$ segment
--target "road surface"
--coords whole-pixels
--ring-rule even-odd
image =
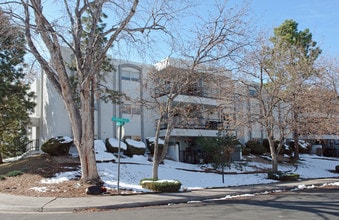
[[[230,199],[203,201],[195,201],[185,204],[170,204],[166,206],[147,207],[130,209],[108,210],[104,211],[100,210],[91,210],[74,213],[0,213],[1,220],[17,219],[38,220],[70,219],[75,220],[99,220],[103,219],[140,220],[170,220],[174,219],[181,220],[232,219],[246,220],[251,219],[303,219],[307,220],[318,219],[330,219],[339,220],[339,187],[334,188],[321,188],[298,191],[281,192],[267,195],[260,195],[237,198]]]

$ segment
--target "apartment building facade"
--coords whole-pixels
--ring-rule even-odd
[[[174,100],[174,104],[183,103],[197,113],[191,118],[184,118],[176,117],[177,122],[170,135],[168,157],[174,160],[193,163],[199,159],[201,148],[197,142],[199,137],[216,137],[219,130],[227,130],[231,131],[235,134],[245,134],[238,137],[243,143],[252,138],[262,138],[262,130],[243,128],[242,131],[230,127],[230,117],[234,117],[234,112],[237,111],[234,101],[230,98],[225,101],[223,90],[223,79],[231,79],[230,73],[224,72],[215,73],[218,77],[208,77],[204,79],[200,79],[197,83],[182,91]],[[147,144],[147,139],[155,136],[155,131],[157,122],[159,115],[157,111],[142,104],[141,100],[149,100],[153,94],[157,93],[156,85],[145,88],[145,84],[152,84],[147,77],[148,73],[153,66],[134,62],[112,59],[114,70],[106,76],[104,84],[108,87],[125,94],[129,99],[120,104],[107,103],[101,100],[96,100],[95,105],[95,138],[103,140],[107,138],[117,138],[117,128],[111,117],[117,117],[128,118],[131,122],[124,124],[125,137],[143,141]],[[61,136],[67,136],[72,137],[71,125],[63,101],[50,83],[43,73],[41,77],[32,84],[32,88],[36,93],[36,100],[37,104],[35,112],[32,116],[31,135],[31,139],[39,140],[42,143],[52,137]],[[179,70],[184,68],[178,59],[168,58],[154,65],[160,71],[169,67],[175,67]],[[160,137],[164,137],[166,128],[166,120],[161,124]],[[248,108],[249,103],[242,103],[242,109],[252,110]],[[163,101],[166,101],[166,94],[157,94],[158,97],[163,96]],[[205,71],[211,74],[211,70],[201,69],[201,71]],[[228,92],[228,97],[235,97]]]

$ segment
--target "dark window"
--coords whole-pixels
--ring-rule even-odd
[[[141,107],[138,105],[124,104],[122,104],[120,105],[121,113],[128,114],[141,114]]]
[[[250,89],[249,92],[250,97],[257,97],[258,94],[256,90],[252,89]]]
[[[121,79],[124,80],[135,81],[139,81],[140,79],[140,74],[137,72],[130,71],[124,70],[122,70],[121,75]]]

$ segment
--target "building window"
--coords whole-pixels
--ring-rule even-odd
[[[250,97],[257,97],[258,96],[258,92],[255,90],[254,89],[250,89],[249,92]]]
[[[128,114],[136,114],[140,115],[141,113],[141,107],[138,105],[126,104],[122,104],[120,105],[121,113]]]
[[[135,72],[127,70],[122,70],[121,73],[121,79],[123,80],[136,81],[140,81],[140,76],[139,72]]]

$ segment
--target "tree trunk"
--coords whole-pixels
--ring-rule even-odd
[[[152,174],[152,178],[156,180],[158,180],[158,171],[159,165],[160,163],[154,159],[153,161]],[[155,153],[155,150],[154,151]]]
[[[158,170],[160,162],[159,153],[158,141],[159,139],[161,125],[163,117],[161,116],[158,121],[157,124],[155,137],[154,148],[153,161],[152,174],[152,178],[156,180],[158,179]]]
[[[294,127],[293,133],[294,145],[294,159],[297,160],[299,159],[299,138],[297,125],[295,124]],[[296,112],[294,114],[294,123],[296,123],[298,122],[298,116]]]
[[[158,139],[159,139],[161,124],[163,120],[163,118],[165,117],[161,116],[158,121],[157,125],[155,139],[156,137],[154,148],[154,157],[153,155],[154,161],[153,160],[152,178],[154,179],[158,179],[158,171],[159,165],[165,158],[167,154],[170,134],[173,129],[174,124],[173,123],[173,118],[170,116],[168,116],[167,120],[167,126],[164,141],[164,145],[160,156],[159,154]],[[173,101],[169,100],[169,104],[166,105],[170,106],[167,108],[170,113],[172,102]]]
[[[163,149],[161,155],[159,155],[159,151],[158,142],[157,140],[155,144],[154,145],[154,151],[153,160],[152,177],[154,179],[158,179],[159,177],[158,173],[158,169],[160,164],[165,158],[167,153],[168,147],[168,141],[169,137],[165,137]],[[158,139],[159,137],[160,136],[156,137]]]
[[[271,153],[272,159],[272,172],[277,172],[278,170],[278,161],[277,154],[272,155]]]
[[[160,162],[159,151],[158,142],[158,138],[156,135],[155,139],[156,137],[154,144],[154,148],[153,161],[152,174],[152,178],[156,180],[158,180],[158,170]]]
[[[95,156],[94,151],[93,142],[90,142],[87,138],[87,141],[84,137],[82,141],[81,147],[77,147],[80,152],[79,152],[81,167],[81,182],[94,184],[99,185],[103,184],[98,174],[95,160]]]
[[[81,115],[81,133],[76,133],[79,129],[72,124],[72,131],[78,135],[74,135],[74,142],[79,152],[80,161],[81,165],[81,181],[83,182],[95,184],[99,185],[103,183],[102,182],[98,174],[97,169],[95,156],[94,141],[94,120],[93,107],[94,97],[91,95],[90,86],[84,88],[89,88],[89,90],[85,89],[80,93],[81,105],[81,110],[82,108]]]
[[[272,166],[272,172],[277,172],[278,170],[278,157],[277,152],[274,145],[273,137],[271,136],[269,136],[268,139],[270,150],[272,161],[271,160]]]
[[[293,120],[293,131],[294,149],[294,157],[293,157],[296,162],[299,158],[299,128],[298,130],[299,123],[299,119],[298,115],[299,109],[297,105],[297,103],[292,104]],[[297,95],[294,94],[293,97],[294,103],[297,100]]]

